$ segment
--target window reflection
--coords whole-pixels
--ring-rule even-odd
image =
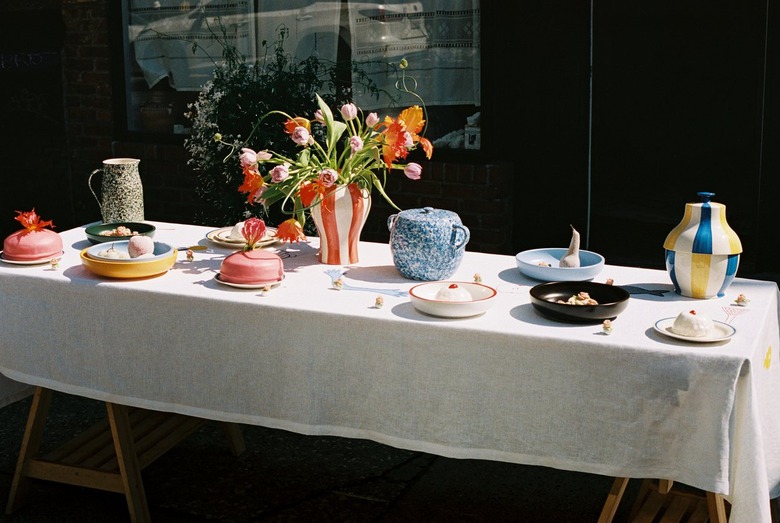
[[[214,67],[221,59],[223,49],[220,39],[235,47],[249,60],[263,62],[268,56],[281,28],[287,29],[284,50],[301,60],[313,55],[324,61],[354,61],[380,89],[397,94],[398,64],[403,57],[408,61],[407,75],[416,79],[415,91],[422,96],[430,114],[428,135],[439,148],[479,148],[479,114],[481,103],[480,58],[480,17],[479,0],[426,0],[373,2],[290,0],[212,0],[208,1],[156,0],[123,0],[123,14],[125,22],[125,78],[127,122],[130,131],[170,134],[188,134],[187,123],[182,115],[204,83],[211,79]],[[353,100],[364,109],[391,113],[393,107],[416,102],[409,99],[376,98],[360,88],[360,83],[353,78]]]

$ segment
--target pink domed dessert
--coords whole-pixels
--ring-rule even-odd
[[[63,243],[59,234],[44,227],[53,225],[51,221],[41,221],[34,209],[28,213],[16,212],[20,215],[14,218],[26,227],[6,237],[3,246],[3,257],[10,261],[29,262],[27,261],[48,260],[60,256],[63,251]]]
[[[237,284],[251,285],[280,282],[284,275],[282,260],[276,253],[260,250],[252,250],[250,251],[238,251],[226,257],[221,264],[219,277],[225,282]]]

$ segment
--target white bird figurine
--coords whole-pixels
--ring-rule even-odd
[[[559,267],[580,267],[579,249],[580,241],[580,235],[576,229],[572,225],[572,235],[567,253],[560,259]]]

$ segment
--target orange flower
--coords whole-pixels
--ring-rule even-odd
[[[416,138],[417,134],[422,131],[425,123],[422,110],[419,106],[415,105],[404,110],[398,115],[397,120],[403,121],[407,130]]]
[[[383,152],[383,159],[389,169],[393,162],[399,159],[406,159],[409,149],[419,142],[422,146],[429,160],[433,154],[433,144],[426,138],[422,137],[417,134],[423,130],[425,122],[422,108],[416,105],[402,111],[396,119],[386,116],[384,124],[387,128],[382,133],[384,137]]]
[[[45,227],[49,226],[54,227],[52,220],[45,221],[41,221],[34,208],[29,212],[16,211],[18,215],[14,218],[23,225],[23,227],[29,231],[34,231],[41,230]]]
[[[407,145],[407,134],[402,122],[393,120],[388,117],[385,120],[391,120],[386,130],[382,133],[384,137],[384,145],[382,146],[384,162],[389,169],[394,161],[405,158],[408,153]]]
[[[299,192],[299,196],[302,204],[306,207],[310,207],[315,200],[323,198],[326,191],[326,188],[315,182],[306,182],[301,185]]]
[[[423,137],[419,137],[419,143],[422,147],[426,155],[426,158],[430,160],[432,156],[434,147],[432,143],[427,138]]]
[[[239,192],[248,192],[247,203],[253,204],[257,198],[263,191],[265,188],[265,182],[261,174],[257,171],[251,168],[244,168],[244,183],[238,188]]]
[[[283,241],[294,242],[298,242],[301,240],[307,240],[301,225],[295,218],[290,218],[278,226],[275,237]]]
[[[427,159],[431,159],[433,151],[433,144],[426,138],[419,136],[419,134],[424,128],[425,123],[423,110],[416,105],[401,112],[398,119],[404,121],[406,126],[407,131],[411,134],[413,143],[416,144],[421,144],[426,154]]]

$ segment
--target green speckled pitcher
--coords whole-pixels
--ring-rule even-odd
[[[103,160],[103,167],[93,171],[88,178],[88,183],[90,190],[97,201],[101,211],[103,223],[132,222],[139,222],[144,220],[143,188],[138,167],[141,160],[130,158],[115,158]],[[96,173],[102,173],[101,198],[97,196],[90,182]]]

